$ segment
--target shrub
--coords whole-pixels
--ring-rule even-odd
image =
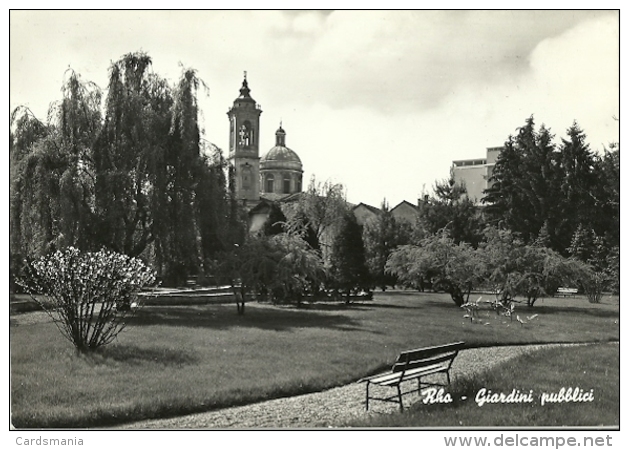
[[[39,259],[30,264],[26,274],[19,282],[31,296],[51,317],[64,336],[80,351],[92,350],[112,342],[125,327],[129,317],[133,315],[139,306],[138,293],[142,288],[155,284],[155,273],[140,260],[110,251],[102,250],[96,253],[80,251],[71,247]]]
[[[480,247],[486,265],[485,281],[496,296],[497,301],[507,307],[520,295],[526,297],[526,306],[533,307],[538,298],[544,295],[553,295],[561,285],[570,286],[591,278],[589,265],[574,258],[566,258],[549,248],[537,244],[527,245],[508,230],[502,230],[491,227],[486,229],[486,240]]]
[[[581,281],[581,287],[588,299],[589,303],[600,303],[602,299],[604,289],[609,285],[610,281],[609,277],[605,272],[599,271],[589,270],[586,276],[583,277]]]
[[[213,273],[218,280],[231,286],[235,296],[238,314],[242,315],[245,311],[245,304],[249,297],[277,302],[289,302],[296,301],[299,305],[304,294],[313,286],[318,286],[323,278],[324,272],[322,260],[316,251],[310,248],[306,241],[297,235],[282,233],[269,237],[262,235],[249,237],[243,245],[237,246],[231,251],[220,254],[220,260],[212,263]]]
[[[386,264],[386,270],[397,277],[404,284],[418,284],[423,280],[429,279],[434,290],[442,290],[450,294],[452,299],[457,306],[461,306],[468,301],[471,290],[480,284],[484,270],[484,262],[479,256],[479,251],[472,248],[472,246],[464,242],[456,243],[448,234],[447,230],[442,230],[436,234],[429,236],[421,240],[419,245],[402,245],[392,252]]]

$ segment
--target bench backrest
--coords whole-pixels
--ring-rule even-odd
[[[417,349],[401,352],[392,368],[392,372],[399,372],[427,366],[448,361],[452,362],[458,353],[459,350],[463,348],[465,342],[458,342],[450,344]]]

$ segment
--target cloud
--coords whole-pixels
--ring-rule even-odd
[[[404,199],[414,201],[424,189],[430,191],[435,181],[447,177],[452,160],[484,157],[487,147],[501,145],[530,115],[534,115],[538,125],[544,123],[560,138],[565,136],[565,131],[576,119],[585,131],[593,150],[602,151],[602,145],[618,139],[618,123],[611,117],[618,114],[618,70],[617,45],[618,24],[614,17],[599,17],[578,24],[550,37],[532,40],[536,44],[516,62],[507,65],[499,75],[489,79],[483,76],[455,77],[449,81],[451,87],[431,109],[417,106],[412,110],[399,107],[388,115],[365,98],[357,98],[340,109],[334,102],[321,103],[318,107],[304,107],[292,116],[294,128],[288,120],[286,128],[294,148],[302,157],[305,170],[323,179],[332,178],[347,183],[350,202],[364,201],[376,205],[386,196],[393,205]],[[467,70],[470,64],[462,64],[460,71]],[[418,101],[410,96],[405,101]]]
[[[610,139],[618,139],[618,123],[612,118],[619,115],[619,73],[620,50],[619,45],[619,30],[617,18],[610,17],[597,19],[582,23],[558,37],[548,39],[541,42],[532,55],[531,62],[535,76],[534,81],[539,103],[543,104],[551,126],[555,120],[561,128],[555,130],[563,134],[571,123],[561,123],[567,118],[578,121],[580,125],[590,136],[592,144],[600,149],[602,144],[608,144]]]
[[[283,79],[282,89],[292,92],[302,100],[320,99],[335,109],[361,105],[379,110],[384,114],[399,111],[434,108],[463,83],[474,81],[479,85],[490,85],[507,77],[523,76],[530,70],[529,57],[540,41],[550,36],[560,34],[588,16],[578,12],[547,11],[336,11],[324,18],[306,14],[281,18],[283,34],[277,35],[280,43],[271,43],[270,50],[280,52],[273,65],[274,72],[294,74]],[[308,33],[295,33],[299,20],[308,23]],[[272,95],[279,94],[279,88]]]

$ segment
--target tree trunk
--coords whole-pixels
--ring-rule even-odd
[[[465,303],[464,297],[464,293],[459,289],[455,288],[450,291],[450,293],[451,297],[457,307],[459,307]]]
[[[240,315],[244,315],[245,313],[245,308],[246,294],[245,290],[241,287],[239,288],[233,288],[234,295],[237,308],[237,314]]]

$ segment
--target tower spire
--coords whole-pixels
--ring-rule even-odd
[[[240,90],[240,98],[243,99],[248,99],[252,100],[251,96],[250,95],[250,90],[248,86],[247,77],[247,71],[244,71],[244,76],[242,86]]]

